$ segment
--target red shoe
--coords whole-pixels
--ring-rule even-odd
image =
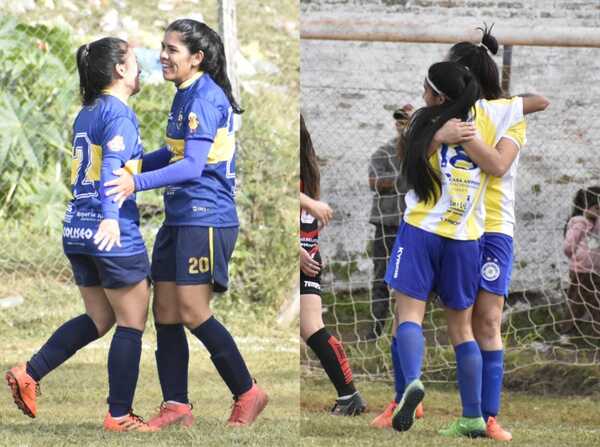
[[[424,411],[423,402],[420,402],[418,406],[416,407],[415,412],[415,417],[416,419],[420,419],[424,418]]]
[[[23,413],[34,419],[36,415],[36,396],[41,394],[39,385],[32,377],[27,374],[25,364],[19,364],[6,372],[5,378],[9,387],[11,390],[14,402]]]
[[[156,432],[160,431],[160,428],[151,426],[145,422],[144,422],[142,418],[130,412],[127,416],[121,419],[115,419],[108,412],[104,420],[103,426],[105,431],[116,432],[127,432],[131,431],[144,432]]]
[[[486,426],[486,433],[487,437],[499,441],[512,441],[512,434],[509,432],[503,429],[493,416],[489,416]]]
[[[170,425],[179,423],[186,427],[190,427],[194,422],[195,418],[192,413],[192,405],[190,404],[163,402],[160,407],[159,414],[153,417],[148,421],[148,425],[162,429]]]
[[[231,414],[226,424],[231,427],[243,427],[252,424],[268,403],[268,396],[264,391],[255,384],[253,384],[252,388],[243,394],[235,398]]]
[[[392,401],[381,414],[371,421],[370,426],[376,428],[392,428],[392,419],[393,413],[397,406],[397,403],[394,401]]]

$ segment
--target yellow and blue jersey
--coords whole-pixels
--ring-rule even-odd
[[[226,95],[207,73],[199,73],[180,85],[173,101],[168,121],[166,135],[166,143],[173,155],[169,163],[175,163],[183,158],[186,140],[207,140],[212,142],[204,169],[193,179],[180,184],[167,187],[164,194],[166,225],[193,225],[215,227],[231,227],[239,225],[234,197],[235,193],[235,146],[233,113],[231,105]]]
[[[424,230],[447,238],[461,240],[478,240],[484,232],[485,214],[484,196],[490,177],[479,168],[468,156],[461,145],[443,145],[430,156],[429,161],[441,180],[441,189],[438,193],[438,201],[420,202],[414,191],[409,191],[405,198],[407,207],[403,217],[406,222]],[[502,137],[508,135],[515,139],[524,140],[524,128],[513,128],[523,120],[522,98],[513,98],[493,101],[478,100],[472,113],[479,137],[488,145],[494,147]],[[513,133],[507,133],[511,128],[515,129]]]
[[[516,121],[503,136],[512,140],[516,145],[519,150],[509,170],[501,177],[490,177],[485,194],[485,232],[501,233],[511,237],[514,235],[515,215],[514,208],[515,204],[516,178],[521,148],[526,144],[526,122],[523,115],[520,120]],[[508,101],[503,99],[491,101],[492,105],[500,100],[500,103]],[[522,104],[522,99],[513,98],[512,101],[520,101]]]
[[[135,194],[127,198],[120,209],[111,197],[107,197],[103,183],[115,177],[111,171],[124,167],[133,174],[140,173],[143,150],[139,130],[139,124],[133,110],[120,99],[105,92],[92,105],[82,107],[73,124],[73,153],[71,167],[71,186],[73,197],[68,206],[64,221],[63,234],[64,251],[69,254],[86,254],[100,256],[127,256],[144,252],[145,246],[139,231],[139,214],[135,200]],[[92,240],[100,221],[105,218],[118,219],[121,233],[121,247],[116,246],[109,252],[100,252]]]

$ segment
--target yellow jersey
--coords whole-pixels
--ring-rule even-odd
[[[469,157],[461,145],[443,145],[430,156],[429,161],[441,180],[441,189],[438,193],[437,201],[421,202],[413,190],[409,191],[405,197],[406,205],[404,220],[408,223],[424,230],[447,238],[459,240],[475,240],[480,238],[483,233],[486,213],[484,197],[490,176],[482,171]],[[478,135],[487,145],[494,147],[501,138],[507,135],[511,138],[524,140],[524,125],[520,131],[515,126],[523,120],[522,97],[492,101],[478,100],[471,115],[477,129]],[[508,134],[510,129],[514,129],[514,134]]]

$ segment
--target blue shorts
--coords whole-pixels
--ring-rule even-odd
[[[113,257],[101,256],[96,256],[81,254],[66,254],[71,264],[76,284],[81,287],[95,287],[100,286],[106,289],[117,289],[134,285],[149,277],[150,269],[147,253],[143,252],[132,256],[117,256]]]
[[[477,294],[480,280],[480,244],[478,240],[465,241],[446,238],[402,222],[389,261],[385,277],[386,283],[395,290],[416,299],[427,301],[431,292],[436,292],[445,306],[455,310],[467,309],[473,305]]]
[[[238,233],[238,227],[219,228],[195,226],[167,226],[163,225],[157,234],[152,255],[152,278],[155,282],[162,281],[174,282],[179,285],[212,284],[214,292],[225,292],[228,287],[228,265],[234,249]]]
[[[513,260],[513,240],[510,236],[499,233],[485,233],[481,239],[482,255],[480,288],[496,295],[503,296],[508,296],[512,272]]]

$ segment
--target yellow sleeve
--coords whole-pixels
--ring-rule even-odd
[[[517,146],[520,149],[525,145],[526,141],[526,123],[525,119],[521,119],[521,120],[511,126],[504,135],[502,135],[503,138],[507,138],[513,141]]]

